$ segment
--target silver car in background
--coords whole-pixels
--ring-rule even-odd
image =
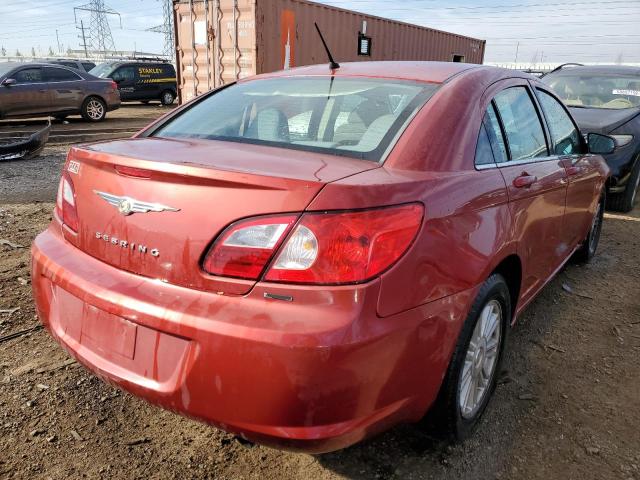
[[[95,122],[103,120],[108,112],[120,107],[120,97],[116,83],[109,79],[101,79],[87,73],[63,66],[43,63],[26,63],[8,62],[0,64],[0,118],[46,116],[62,119],[70,115],[81,115],[85,120]]]

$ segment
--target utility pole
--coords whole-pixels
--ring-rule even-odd
[[[515,57],[514,65],[515,63],[516,65],[518,60],[519,46],[519,42],[517,42]]]
[[[85,54],[85,58],[88,58],[87,44],[86,40],[85,31],[84,25],[82,19],[80,22],[81,25],[80,28],[82,35],[78,38],[82,38],[82,42],[81,47],[85,48],[84,49]]]
[[[108,51],[115,51],[115,45],[108,20],[107,15],[117,15],[120,21],[120,26],[122,29],[122,21],[119,13],[104,4],[104,0],[90,0],[90,2],[79,7],[74,7],[74,15],[77,24],[77,11],[85,11],[91,14],[89,27],[91,34],[89,39],[90,45],[92,51],[101,52],[105,57]]]
[[[172,59],[175,53],[173,17],[173,9],[172,0],[160,0],[163,4],[163,24],[146,29],[149,31],[163,34],[164,38],[163,55]]]
[[[58,51],[59,54],[63,52],[62,51],[61,45],[59,40],[58,29],[56,29],[56,37],[57,41]]]

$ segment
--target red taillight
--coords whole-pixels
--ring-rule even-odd
[[[59,216],[65,225],[75,232],[77,232],[79,224],[76,206],[76,196],[72,181],[67,172],[64,172],[61,178],[57,197],[56,208]]]
[[[257,280],[267,264],[298,217],[297,215],[281,215],[283,216],[259,217],[237,222],[226,229],[216,241],[206,256],[202,266],[210,274]]]
[[[118,88],[118,86],[116,82],[115,81],[111,81],[111,86],[113,90],[117,90]]]
[[[422,222],[423,206],[416,204],[356,212],[332,213],[308,213],[303,215],[289,238],[282,248],[265,276],[266,281],[319,284],[338,284],[363,282],[377,276],[396,262],[406,251],[414,239]]]
[[[235,223],[226,229],[215,242],[204,259],[203,269],[211,274],[257,280],[271,261],[264,279],[268,281],[315,284],[342,284],[363,282],[377,276],[399,260],[413,241],[421,225],[423,214],[423,205],[411,204],[402,206],[352,212],[305,213],[292,230],[298,215],[288,215],[253,218]]]

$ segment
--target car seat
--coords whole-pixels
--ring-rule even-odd
[[[287,117],[279,110],[275,108],[267,108],[259,111],[247,130],[245,137],[266,141],[290,143],[290,138],[289,127]]]

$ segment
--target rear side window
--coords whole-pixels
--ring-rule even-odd
[[[380,162],[413,115],[437,90],[439,85],[397,80],[331,77],[315,77],[273,78],[238,83],[203,98],[160,127],[153,135],[161,137],[198,138],[270,145],[290,149],[315,151]]]
[[[39,83],[43,81],[42,74],[42,70],[39,68],[27,68],[19,71],[15,73],[14,77],[17,83],[25,84],[32,83]]]
[[[97,66],[93,63],[89,62],[83,62],[82,65],[85,71],[89,72],[91,70]]]
[[[52,67],[45,67],[44,72],[46,81],[55,82],[80,80],[81,77],[73,72],[65,69]]]
[[[580,153],[581,149],[580,135],[573,122],[561,104],[553,97],[545,91],[537,89],[536,92],[546,119],[550,131],[554,146],[554,153],[557,155],[570,155]]]
[[[135,71],[134,67],[128,66],[126,67],[121,67],[116,70],[113,74],[111,78],[116,82],[123,81],[131,81],[135,79]]]
[[[512,87],[506,89],[495,96],[494,101],[500,116],[507,140],[512,161],[548,156],[548,152],[543,128],[536,109],[526,87]]]
[[[495,164],[495,160],[493,154],[491,144],[484,123],[481,126],[476,149],[475,162],[476,166]]]
[[[488,108],[483,121],[485,129],[491,144],[493,153],[496,163],[503,163],[508,161],[509,157],[507,149],[499,121],[493,103],[491,103]]]

